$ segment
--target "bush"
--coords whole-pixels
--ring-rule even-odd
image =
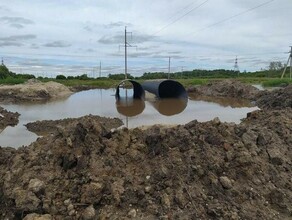
[[[62,80],[66,80],[66,76],[62,75],[58,75],[57,74],[56,79]]]

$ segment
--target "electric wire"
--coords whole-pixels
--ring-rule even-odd
[[[198,34],[200,32],[213,27],[217,25],[221,24],[228,21],[245,14],[249,12],[257,9],[264,6],[269,4],[273,2],[274,1],[276,0],[271,0],[266,2],[265,2],[254,7],[248,9],[239,13],[226,18],[214,23],[203,28],[195,32],[189,33],[192,34]]]
[[[177,18],[160,29],[151,35],[151,36],[155,36],[156,35],[170,26],[183,18],[193,12],[201,7],[209,1],[210,0],[206,0],[197,6],[191,9],[191,10]]]

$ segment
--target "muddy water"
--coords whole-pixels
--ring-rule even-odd
[[[141,126],[157,124],[164,124],[168,125],[175,124],[183,124],[195,119],[199,121],[207,121],[217,117],[222,121],[239,123],[242,118],[246,117],[247,113],[257,109],[257,107],[241,107],[237,105],[223,104],[208,100],[208,101],[195,100],[191,97],[187,100],[166,100],[156,101],[154,97],[147,96],[146,101],[136,101],[124,98],[117,103],[114,96],[115,90],[94,89],[96,90],[83,91],[75,94],[66,99],[42,104],[0,105],[11,112],[20,112],[19,124],[14,127],[7,127],[0,135],[0,146],[4,147],[7,146],[18,147],[23,145],[27,145],[36,140],[37,136],[27,130],[24,124],[39,120],[61,119],[66,118],[83,116],[89,114],[111,117],[117,117],[123,120],[124,124],[130,128]]]

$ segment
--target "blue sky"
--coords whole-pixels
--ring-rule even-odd
[[[17,73],[29,73],[46,76],[87,74],[91,76],[99,76],[99,63],[102,62],[102,75],[124,72],[124,50],[118,46],[124,43],[124,26],[133,36],[128,38],[130,43],[138,47],[128,49],[128,72],[133,75],[141,75],[145,72],[160,71],[168,71],[168,57],[171,57],[171,71],[199,69],[233,69],[235,57],[238,56],[238,64],[241,71],[253,71],[266,68],[271,61],[277,61],[286,62],[290,45],[292,45],[292,32],[291,28],[292,14],[292,0],[159,0],[155,1],[143,0],[132,1],[104,0],[97,1],[57,0],[44,1],[38,0],[15,1],[0,0],[0,54],[8,68]]]

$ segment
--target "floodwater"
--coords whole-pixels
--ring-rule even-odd
[[[239,123],[242,118],[245,118],[247,113],[259,108],[256,107],[244,107],[247,103],[234,105],[234,100],[222,103],[222,100],[206,100],[208,101],[197,100],[193,96],[188,99],[175,99],[157,100],[153,97],[146,96],[146,101],[136,100],[129,98],[123,98],[119,101],[115,101],[115,89],[95,89],[76,93],[65,99],[41,104],[24,104],[18,105],[14,104],[0,105],[11,112],[20,112],[19,123],[16,127],[7,127],[0,135],[0,146],[4,147],[8,146],[15,147],[19,147],[23,145],[27,145],[36,140],[38,136],[28,131],[24,125],[38,120],[51,120],[78,117],[90,114],[108,117],[117,117],[123,120],[125,126],[132,128],[140,126],[145,126],[157,124],[163,124],[167,125],[178,124],[184,124],[196,119],[201,122],[211,120],[217,117],[224,122],[232,122]],[[131,91],[128,91],[128,97],[131,96]]]

